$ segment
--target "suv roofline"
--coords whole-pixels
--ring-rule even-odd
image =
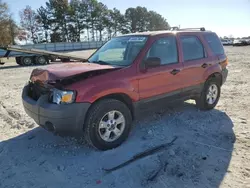
[[[214,33],[214,32],[207,30],[203,31],[197,30],[191,30],[193,29],[197,29],[195,28],[186,28],[188,29],[172,30],[164,30],[154,31],[138,32],[133,33],[125,34],[119,36],[113,37],[115,38],[129,36],[143,36],[147,37],[150,36],[155,36],[165,34],[169,34],[186,33]]]
[[[203,27],[195,28],[183,28],[175,27],[171,27],[170,31],[171,30],[181,31],[186,30],[184,31],[189,30],[196,30],[201,31],[205,31],[207,30]]]

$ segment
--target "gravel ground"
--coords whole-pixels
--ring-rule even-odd
[[[81,142],[71,138],[55,136],[38,127],[24,112],[21,101],[21,91],[31,72],[34,67],[19,67],[12,62],[0,67],[0,87],[2,92],[0,99],[0,187],[46,188],[55,187],[85,188],[98,187],[122,188],[159,187],[191,187],[203,188],[212,187],[250,187],[250,94],[250,47],[225,47],[229,60],[229,69],[230,73],[227,82],[223,87],[220,101],[216,109],[208,112],[202,112],[196,109],[193,100],[175,106],[169,107],[156,113],[152,113],[135,121],[130,137],[123,145],[116,149],[104,152],[96,151]],[[112,173],[104,173],[102,168],[110,168],[126,160],[137,153],[157,145],[170,142],[174,136],[179,136],[174,145],[161,152],[137,161]],[[164,164],[168,165],[159,172],[153,181],[147,179]]]

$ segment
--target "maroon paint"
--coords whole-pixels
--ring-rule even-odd
[[[154,35],[150,35],[147,42],[133,63],[128,67],[112,71],[106,74],[96,76],[76,82],[66,87],[65,89],[76,90],[77,94],[76,102],[88,102],[92,103],[101,98],[110,94],[120,93],[125,94],[132,99],[133,102],[148,98],[165,93],[171,92],[176,90],[205,82],[210,75],[217,72],[221,73],[221,67],[219,64],[219,58],[213,56],[211,51],[203,37],[201,32],[181,32],[176,34],[179,58],[178,56],[179,62],[175,64],[166,65],[144,70],[139,69],[144,57],[154,41],[162,37],[173,35],[176,35],[173,33],[166,33]],[[80,63],[71,63],[67,64],[63,64],[50,66],[46,69],[37,69],[33,71],[31,79],[34,81],[39,80],[46,81],[70,76],[94,70],[109,69],[114,69],[114,66]],[[183,35],[194,35],[199,37],[203,44],[208,57],[203,59],[186,62],[183,62],[182,47],[179,37]],[[169,73],[174,69],[182,70],[176,76]],[[200,66],[204,63],[210,64],[208,68],[203,68]]]

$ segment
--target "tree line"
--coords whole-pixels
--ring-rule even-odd
[[[26,30],[31,34],[31,38],[34,43],[45,42],[78,42],[83,40],[92,41],[92,40],[99,41],[107,40],[116,35],[137,32],[157,30],[166,30],[170,27],[166,19],[161,15],[155,11],[151,11],[144,7],[138,6],[134,8],[128,8],[123,15],[120,10],[113,8],[115,9],[110,9],[104,4],[95,0],[48,0],[45,5],[34,11],[31,6],[27,6],[19,12],[20,18],[20,27]],[[7,3],[2,3],[0,0],[0,5],[4,4],[7,8]],[[42,34],[42,39],[38,36]]]
[[[7,3],[2,2],[2,0],[0,0],[0,35],[0,45],[14,44],[14,39],[17,34],[17,26],[12,18],[11,14],[9,13],[9,9]]]

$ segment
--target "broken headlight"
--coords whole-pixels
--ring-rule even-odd
[[[76,93],[75,91],[64,91],[57,89],[54,88],[52,91],[52,102],[58,104],[69,104],[74,102],[75,101]]]

